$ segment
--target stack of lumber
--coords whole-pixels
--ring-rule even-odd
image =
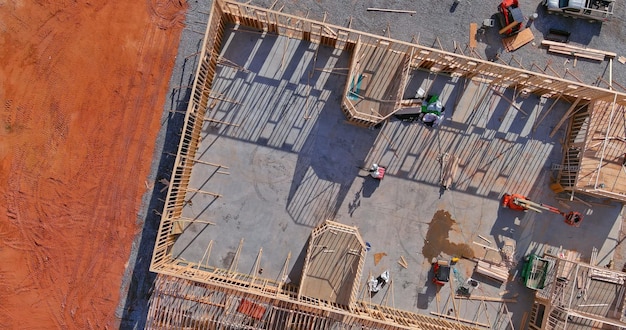
[[[440,185],[445,189],[449,189],[454,181],[458,170],[458,159],[456,156],[446,153],[441,157],[442,167],[441,180]]]
[[[596,269],[591,269],[589,274],[592,279],[616,284],[623,285],[625,282],[625,276],[622,274],[617,273],[612,271],[607,271]]]
[[[484,261],[478,260],[475,270],[478,273],[489,277],[502,282],[506,282],[508,278],[509,273],[508,268],[501,266],[495,265]]]
[[[599,61],[603,61],[607,57],[613,58],[617,56],[616,53],[599,50],[595,49],[579,47],[566,44],[559,42],[552,41],[548,40],[544,40],[540,43],[544,46],[547,46],[549,52],[562,54]]]
[[[513,51],[517,49],[534,40],[534,36],[532,32],[528,27],[513,36],[502,39],[503,47],[509,52]]]

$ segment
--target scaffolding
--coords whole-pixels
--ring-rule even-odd
[[[622,328],[626,327],[626,323],[623,316],[626,309],[626,289],[624,285],[626,278],[625,273],[555,256],[543,256],[555,264],[546,276],[545,285],[542,289],[538,291],[530,315],[530,329],[579,329]]]

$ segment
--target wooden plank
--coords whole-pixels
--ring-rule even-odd
[[[561,43],[548,40],[542,40],[541,45],[544,46],[551,46],[551,45],[564,47],[568,49],[570,49],[574,51],[581,51],[591,53],[601,54],[606,56],[609,57],[615,57],[618,55],[615,53],[596,49],[579,47]]]
[[[469,37],[469,47],[473,49],[476,48],[477,44],[476,36],[477,32],[477,23],[472,22],[471,24],[470,22]]]
[[[514,21],[513,22],[504,27],[498,31],[499,34],[503,34],[507,31],[513,28],[515,25],[520,24],[520,22]]]
[[[367,11],[389,12],[394,13],[403,13],[414,14],[418,13],[416,11],[406,10],[387,9],[383,8],[377,8],[369,7],[371,8],[367,8]]]
[[[528,27],[517,34],[513,36],[507,38],[503,38],[502,41],[504,48],[509,52],[516,50],[528,43],[534,40],[534,36],[532,32]]]
[[[475,325],[481,326],[483,327],[490,328],[491,325],[474,321],[461,318],[457,318],[452,316],[431,311],[430,314],[437,316],[442,317],[449,319],[456,320],[461,322],[470,324]]]
[[[474,300],[488,301],[497,302],[516,303],[517,301],[516,299],[510,298],[493,297],[483,296],[477,296],[473,295],[467,296],[458,295],[455,297],[459,299]]]
[[[604,60],[605,56],[600,54],[587,53],[578,51],[574,51],[560,47],[556,46],[550,46],[548,49],[549,52],[557,53],[562,54],[574,56],[593,60],[602,61]]]

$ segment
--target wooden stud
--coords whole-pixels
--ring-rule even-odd
[[[252,269],[252,276],[250,282],[251,285],[254,285],[256,281],[257,275],[257,274],[261,274],[258,272],[262,271],[260,267],[261,258],[263,250],[262,246],[259,250],[258,254]]]
[[[478,237],[487,242],[490,244],[492,244],[492,242],[490,240],[483,236],[479,234]]]
[[[216,198],[222,197],[222,195],[215,193],[201,190],[195,189],[187,189],[187,192],[198,193],[210,195],[215,197]]]
[[[241,238],[240,242],[237,249],[234,257],[230,264],[228,272],[231,273],[237,272],[238,263],[243,244],[244,240],[244,238]]]
[[[187,218],[179,217],[181,218],[176,218],[174,221],[188,222],[193,223],[197,223],[211,225],[216,225],[216,223],[204,220],[195,219]]]
[[[612,84],[613,78],[612,80],[613,63],[613,59],[611,58],[609,58],[609,87],[611,90],[613,89]]]
[[[235,124],[228,122],[226,122],[211,118],[205,118],[202,120],[212,122],[220,124],[228,125],[229,126],[237,127],[241,126],[239,124]]]
[[[512,100],[507,97],[501,92],[492,86],[491,85],[491,89],[502,98],[507,101],[510,105],[523,114],[527,116],[529,115],[518,106],[514,104],[513,100]]]
[[[213,244],[213,240],[210,240],[206,250],[203,256],[200,261],[197,265],[197,270],[199,270],[205,259],[206,257],[206,268],[208,268],[208,264],[212,248]]]
[[[518,301],[515,299],[504,298],[498,297],[476,296],[475,295],[465,296],[458,295],[455,297],[459,299],[472,300],[478,300],[496,302],[515,303]]]

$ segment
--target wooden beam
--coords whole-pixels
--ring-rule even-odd
[[[194,219],[181,217],[181,218],[174,219],[174,221],[178,221],[194,223],[198,223],[212,225],[216,225],[216,223],[204,220]]]
[[[523,114],[527,116],[529,115],[518,106],[514,104],[513,100],[512,100],[505,96],[502,92],[498,91],[495,87],[491,86],[490,87],[491,89],[502,98],[507,101],[510,105]]]
[[[220,168],[229,169],[229,167],[219,164],[203,161],[195,159],[196,160],[193,160],[194,163],[198,163],[202,164],[216,167]]]
[[[198,193],[205,194],[213,196],[217,198],[222,197],[222,195],[215,193],[201,190],[197,189],[187,189],[187,192]]]
[[[196,269],[199,270],[204,261],[207,266],[209,261],[212,248],[213,244],[213,240],[210,240],[210,241],[204,254],[200,261],[197,265]],[[205,260],[206,257],[206,262],[203,260]]]
[[[498,252],[500,252],[500,249],[499,249],[489,246],[473,241],[473,244],[477,245],[486,249]]]
[[[418,13],[416,11],[406,10],[387,9],[383,8],[377,8],[369,7],[371,8],[367,8],[367,11],[389,12],[394,13],[403,13],[414,14]]]
[[[503,34],[507,31],[513,28],[515,25],[520,24],[520,22],[514,21],[513,22],[504,27],[498,31],[499,34]]]
[[[237,249],[232,261],[231,262],[228,272],[231,273],[237,272],[238,263],[244,240],[245,239],[241,238]]]
[[[533,126],[533,131],[536,131],[536,129],[538,126],[545,118],[554,107],[563,95],[563,93],[560,93],[558,96],[548,109],[542,116]]]
[[[456,298],[468,300],[477,300],[495,302],[513,303],[517,303],[517,300],[512,298],[491,297],[485,296],[477,296],[471,295],[469,296],[457,295]]]
[[[559,42],[557,42],[549,40],[542,40],[541,43],[542,46],[554,46],[563,47],[569,49],[573,51],[579,51],[598,54],[601,54],[605,56],[611,57],[613,58],[617,56],[617,54],[613,52],[611,52],[595,49],[578,47],[571,45]]]
[[[582,99],[581,97],[578,97],[575,101],[566,112],[566,113],[555,126],[549,135],[551,139],[556,133],[559,129],[560,127],[574,110],[575,108]]]
[[[474,321],[461,318],[459,318],[444,314],[433,312],[431,310],[430,314],[437,316],[455,320],[474,325],[483,326],[481,327],[489,328],[492,326],[491,325]]]

